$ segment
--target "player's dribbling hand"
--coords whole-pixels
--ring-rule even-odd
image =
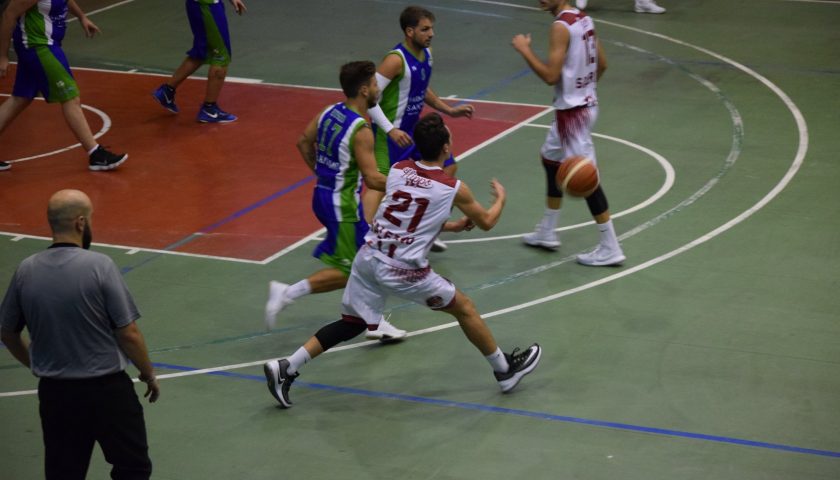
[[[403,148],[407,147],[413,143],[412,137],[402,130],[396,128],[392,128],[388,133],[388,135],[391,139],[394,142],[398,145]]]
[[[518,34],[514,36],[511,43],[514,49],[521,53],[530,49],[531,39],[531,33],[527,34]]]

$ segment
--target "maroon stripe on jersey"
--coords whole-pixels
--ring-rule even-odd
[[[412,160],[405,160],[397,163],[392,166],[392,170],[395,169],[401,170],[407,168],[412,169],[419,177],[438,182],[453,188],[457,185],[457,179],[447,175],[439,168],[423,168],[419,163]]]
[[[570,26],[577,22],[581,18],[586,16],[583,12],[575,13],[576,12],[565,10],[555,19],[564,22]]]
[[[570,138],[579,134],[587,129],[590,123],[590,113],[587,106],[583,106],[565,110],[556,110],[556,124],[562,145],[567,145]]]

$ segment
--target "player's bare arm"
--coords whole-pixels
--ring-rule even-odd
[[[307,126],[302,134],[299,138],[297,143],[297,147],[304,161],[313,172],[315,171],[316,157],[316,148],[317,126],[318,116],[316,116]]]
[[[596,74],[596,80],[600,80],[601,77],[607,68],[607,63],[606,56],[601,44],[600,40],[597,40],[597,54],[598,56]]]
[[[560,81],[562,74],[562,69],[569,43],[569,31],[562,23],[556,22],[552,24],[549,41],[549,52],[547,62],[544,63],[541,59],[536,56],[531,47],[531,34],[519,34],[513,37],[512,44],[513,48],[522,55],[526,62],[539,78],[549,85],[554,85]]]
[[[504,188],[496,179],[491,179],[491,193],[494,198],[493,204],[486,210],[475,198],[469,187],[462,181],[454,201],[455,206],[465,214],[468,219],[481,229],[487,231],[494,227],[500,218],[506,199],[506,192]]]
[[[427,88],[424,100],[425,103],[436,110],[451,117],[466,117],[471,119],[474,112],[474,106],[470,104],[465,104],[454,107],[451,106],[441,99],[431,88]]]
[[[11,43],[11,39],[15,24],[16,19],[22,15],[33,6],[37,4],[37,0],[11,0],[4,11],[0,20],[0,78],[4,78],[7,72],[9,63],[8,53]]]
[[[101,30],[93,22],[89,20],[82,9],[78,5],[75,0],[70,0],[68,3],[68,9],[78,20],[84,31],[86,37],[90,38],[94,37],[96,33],[101,33]]]
[[[388,135],[391,140],[401,147],[405,148],[413,143],[411,136],[407,133],[391,125],[384,113],[378,105],[369,110],[369,115],[379,128],[383,129]],[[402,73],[403,65],[402,59],[397,54],[389,53],[383,60],[377,68],[377,80],[380,92],[383,92],[389,83],[400,74]]]
[[[367,126],[358,131],[354,138],[354,152],[359,168],[364,180],[365,184],[368,188],[384,192],[387,178],[378,170],[374,153],[374,136],[371,128]]]

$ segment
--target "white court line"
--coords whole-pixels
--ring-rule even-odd
[[[94,139],[97,139],[109,131],[112,124],[110,117],[103,111],[91,106],[82,103],[81,107],[98,115],[103,120],[103,127],[94,135]],[[74,149],[80,147],[80,142],[73,145],[49,152],[11,160],[4,160],[9,163],[17,163],[53,155]],[[0,96],[12,96],[9,94],[0,94]],[[36,98],[36,100],[44,101],[43,98]]]
[[[721,226],[698,238],[672,251],[620,272],[575,288],[495,311],[483,314],[482,318],[490,318],[551,301],[613,281],[648,268],[685,252],[714,238],[739,224],[764,207],[784,190],[801,167],[808,149],[809,139],[807,124],[802,113],[786,93],[759,73],[733,60],[704,48],[666,36],[610,22],[610,24],[656,37],[700,51],[731,65],[757,80],[773,92],[785,105],[793,117],[799,134],[798,147],[793,161],[783,177],[771,190],[754,205]],[[223,371],[259,365],[273,358],[233,365],[229,365],[194,371],[160,375],[158,378],[172,378],[178,376],[196,375],[213,371]],[[458,326],[457,321],[411,332],[409,337]],[[326,352],[347,350],[368,345],[374,342],[361,342],[332,349]],[[19,392],[0,393],[0,397],[27,394]],[[481,3],[497,3],[484,0],[463,0]],[[523,7],[516,5],[510,5],[516,7]]]
[[[640,203],[632,207],[617,213],[611,215],[612,218],[616,218],[630,214],[640,210],[652,204],[667,193],[673,187],[675,180],[675,172],[673,167],[665,157],[652,150],[642,146],[619,138],[601,134],[593,133],[592,136],[606,139],[627,145],[644,153],[652,157],[658,162],[665,172],[665,179],[660,189],[647,199]],[[530,232],[524,232],[526,233],[497,236],[475,238],[446,240],[446,244],[474,243],[519,238]],[[594,221],[588,221],[582,223],[556,228],[557,232],[575,229],[594,224]],[[532,124],[529,123],[525,126],[549,129],[551,126]]]

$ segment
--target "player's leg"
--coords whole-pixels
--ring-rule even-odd
[[[271,280],[269,287],[269,298],[265,307],[265,320],[267,329],[272,329],[276,322],[276,315],[286,307],[299,298],[312,293],[324,293],[342,288],[346,285],[352,263],[359,248],[364,242],[364,237],[368,230],[368,225],[364,222],[337,222],[326,219],[323,211],[316,211],[316,215],[326,229],[326,238],[313,250],[313,256],[329,266],[291,285]],[[316,210],[322,210],[316,204]]]
[[[204,60],[199,58],[194,58],[187,56],[182,62],[172,75],[168,81],[160,85],[152,94],[161,106],[174,113],[178,113],[179,109],[175,102],[176,89],[190,76],[204,64]]]
[[[45,451],[45,479],[50,480],[83,480],[86,476],[95,441],[94,426],[89,388],[80,385],[81,380],[61,380],[42,378],[38,386],[39,407]]]
[[[227,74],[228,66],[231,61],[231,52],[229,32],[223,2],[207,5],[200,5],[201,13],[201,21],[203,26],[206,43],[206,60],[209,65],[205,99],[198,115],[197,120],[202,123],[229,123],[237,120],[236,116],[222,110],[217,104],[218,99]]]
[[[370,327],[367,318],[374,323],[381,318],[386,296],[377,289],[374,277],[373,258],[367,257],[355,259],[342,302],[342,319],[324,326],[291,355],[264,363],[264,371],[270,393],[284,409],[292,405],[289,395],[289,389],[295,378],[299,376],[298,371],[302,366],[339,343],[352,339]]]
[[[12,95],[0,105],[0,134],[13,122],[15,118],[27,108],[31,103],[33,99]]]
[[[599,245],[592,251],[578,256],[577,261],[583,265],[596,266],[620,265],[626,258],[619,244],[610,214],[608,201],[603,189],[600,184],[597,189],[586,198],[587,207],[596,223],[599,233]],[[592,160],[597,166],[597,162],[591,132],[597,119],[598,106],[583,109],[585,116],[580,119],[580,124],[586,127],[578,129],[568,140],[568,155],[583,155]]]
[[[558,110],[540,150],[542,164],[546,181],[546,197],[543,215],[533,232],[524,236],[523,241],[526,245],[555,251],[561,244],[555,230],[559,221],[560,211],[562,204],[562,192],[556,182],[556,174],[563,159],[566,155],[561,136],[560,112]]]
[[[510,354],[503,354],[489,329],[470,298],[455,287],[452,283],[429,268],[419,270],[411,271],[392,269],[388,275],[379,275],[380,281],[389,292],[433,309],[442,311],[453,315],[467,338],[485,357],[493,369],[495,377],[503,391],[507,392],[514,388],[521,378],[529,373],[536,367],[542,352],[536,343],[521,353],[516,349]]]

